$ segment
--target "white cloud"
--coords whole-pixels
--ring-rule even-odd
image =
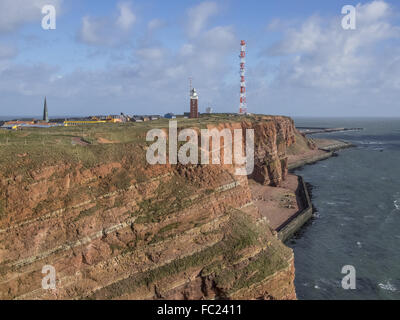
[[[155,61],[153,60],[158,60],[162,59],[165,55],[164,50],[161,48],[143,48],[141,49],[140,49],[136,52],[139,57],[143,59],[150,60]]]
[[[114,18],[110,17],[96,17],[86,16],[82,18],[82,25],[78,35],[78,38],[83,42],[90,45],[101,46],[117,46],[123,44],[129,37],[132,30],[131,30],[136,21],[136,16],[132,11],[130,3],[126,2],[122,2],[117,5],[118,9],[118,13]]]
[[[382,19],[387,18],[390,14],[390,7],[385,1],[377,0],[365,5],[359,4],[358,4],[356,8],[357,16],[361,18],[361,22],[365,23],[369,23],[376,22]]]
[[[153,20],[149,21],[147,27],[148,27],[148,31],[152,32],[153,31],[163,26],[164,24],[164,22],[162,20],[158,19],[151,19]]]
[[[49,66],[24,66],[10,65],[0,70],[0,88],[6,88],[6,92],[13,92],[25,102],[20,105],[28,104],[35,99],[40,102],[46,93],[52,102],[57,105],[57,110],[51,109],[52,113],[86,114],[110,112],[112,106],[119,106],[121,113],[152,113],[183,112],[188,110],[188,78],[193,75],[193,82],[200,94],[200,110],[204,111],[209,102],[215,106],[219,106],[218,110],[233,111],[237,109],[239,91],[238,82],[234,91],[224,82],[233,69],[229,58],[237,58],[239,43],[232,26],[215,26],[211,28],[202,25],[195,38],[187,37],[180,48],[173,49],[157,41],[149,31],[162,25],[160,20],[151,20],[143,32],[148,37],[147,41],[139,42],[129,60],[115,59],[103,67],[92,70],[88,68],[76,69],[68,73],[60,72],[60,68],[53,68]],[[107,32],[107,26],[116,22],[108,18],[86,17],[82,20],[81,36],[88,43],[97,45],[102,44],[113,44],[109,39],[113,34]],[[7,105],[7,101],[12,101],[11,96],[3,95],[0,99],[0,104]],[[42,79],[39,83],[36,78]]]
[[[302,24],[301,29],[294,28],[290,28],[286,33],[284,40],[279,43],[275,47],[271,48],[270,53],[277,55],[281,55],[290,54],[298,52],[311,52],[317,49],[321,41],[325,40],[322,34],[321,26],[323,21],[317,17],[312,17]]]
[[[62,0],[28,0],[30,1],[22,0],[0,0],[0,32],[10,32],[15,30],[19,27],[25,23],[34,22],[36,21],[39,27],[41,24],[41,20],[43,16],[41,12],[43,5],[54,5],[56,8],[58,14],[60,14]]]
[[[89,16],[86,16],[82,18],[81,37],[81,39],[85,42],[89,44],[97,44],[102,42],[103,40],[100,35],[98,31],[102,26],[103,25],[99,22],[90,18]]]
[[[279,70],[278,79],[283,82],[297,83],[303,86],[310,86],[332,88],[364,85],[367,74],[375,77],[376,67],[385,62],[380,60],[376,49],[386,40],[400,38],[400,28],[392,25],[388,19],[389,6],[385,2],[375,1],[364,5],[357,5],[357,30],[351,31],[342,29],[339,19],[327,21],[315,16],[308,19],[299,27],[289,29],[281,42],[271,48],[270,53],[280,56],[290,55],[288,59],[284,60]]]
[[[194,46],[192,44],[186,43],[181,47],[180,51],[180,55],[184,56],[188,56],[192,54],[193,54],[194,50]]]
[[[127,30],[131,28],[136,21],[136,17],[134,13],[132,11],[131,7],[129,3],[123,2],[125,3],[119,3],[118,5],[119,11],[119,15],[116,22],[117,26],[118,26],[122,29]]]
[[[283,39],[269,49],[269,54],[280,59],[280,64],[276,68],[269,86],[265,95],[270,100],[278,101],[281,96],[281,108],[284,104],[282,97],[289,92],[296,93],[296,105],[301,106],[310,111],[312,107],[318,105],[318,112],[336,114],[340,108],[344,113],[361,111],[356,108],[364,108],[364,112],[371,113],[378,104],[383,109],[384,100],[387,110],[393,109],[396,100],[388,101],[388,97],[400,96],[395,91],[400,82],[395,80],[400,78],[400,62],[398,58],[398,50],[394,49],[400,38],[400,28],[391,21],[393,10],[385,1],[374,1],[361,5],[357,5],[357,30],[344,30],[341,26],[341,16],[329,19],[312,16],[299,25],[288,27],[284,33]],[[273,25],[275,28],[279,22],[275,21]],[[268,61],[270,57],[266,56],[264,62]],[[286,101],[287,109],[291,102]]]
[[[186,18],[188,22],[187,37],[176,41],[181,47],[175,48],[165,45],[150,32],[164,25],[159,19],[150,20],[144,27],[142,36],[147,41],[137,41],[135,50],[123,48],[112,50],[112,54],[123,57],[110,59],[104,66],[93,69],[82,67],[66,73],[59,68],[46,65],[19,65],[11,63],[6,57],[12,57],[12,48],[0,47],[0,105],[31,105],[33,100],[37,98],[39,111],[43,95],[51,93],[52,113],[86,114],[114,112],[137,113],[150,113],[183,112],[188,110],[188,77],[193,76],[193,84],[200,93],[200,111],[211,103],[217,111],[237,111],[239,94],[238,63],[239,41],[232,26],[223,25],[211,26],[207,23],[218,11],[217,5],[207,2],[188,10]],[[275,30],[284,37],[255,61],[255,54],[262,39],[249,41],[249,52],[247,80],[249,111],[272,114],[303,115],[400,115],[397,105],[400,98],[400,33],[398,25],[393,22],[397,12],[384,1],[374,1],[357,7],[357,30],[342,30],[340,10],[335,16],[322,18],[314,15],[300,22],[295,20],[274,20],[267,32]],[[121,10],[118,6],[110,17],[86,17],[82,20],[81,39],[89,44],[115,46],[131,41],[134,22],[132,16],[118,25]],[[121,110],[114,110],[115,105]],[[131,26],[126,30],[123,26]]]
[[[188,27],[187,32],[190,37],[195,37],[205,28],[209,18],[217,14],[218,12],[218,5],[214,2],[203,2],[198,5],[189,9],[188,12]]]
[[[206,31],[201,35],[198,38],[194,43],[195,47],[193,50],[194,54],[192,56],[193,61],[197,61],[202,68],[208,68],[212,70],[219,70],[227,66],[227,61],[223,61],[229,56],[234,57],[236,52],[235,51],[239,52],[239,41],[235,38],[233,26],[218,26]]]

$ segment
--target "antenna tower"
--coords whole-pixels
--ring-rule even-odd
[[[239,114],[243,114],[242,115],[247,113],[247,109],[246,90],[245,73],[246,53],[246,41],[242,39],[241,43],[240,62],[240,78],[241,76],[240,84],[241,82],[240,91],[240,105]]]

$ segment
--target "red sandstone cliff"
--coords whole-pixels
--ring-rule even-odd
[[[123,149],[120,158],[105,157],[92,166],[77,157],[74,161],[60,159],[51,164],[44,161],[35,165],[30,154],[23,155],[0,175],[0,299],[215,299],[295,299],[293,253],[275,237],[253,203],[246,177],[234,176],[234,166],[150,166],[145,162],[145,145],[128,143],[114,146]],[[295,143],[295,128],[292,120],[285,117],[258,117],[242,122],[209,124],[209,128],[254,128],[256,140],[254,179],[260,183],[278,186],[287,173],[286,149]],[[53,265],[57,273],[57,288],[54,292],[41,289],[43,265]],[[23,165],[27,169],[19,172],[11,168]],[[96,146],[96,152],[102,153],[102,146]]]

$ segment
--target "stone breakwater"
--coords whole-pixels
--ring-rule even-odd
[[[312,218],[313,214],[313,207],[310,196],[303,178],[300,176],[298,176],[299,182],[299,186],[297,192],[301,202],[301,206],[302,210],[301,210],[290,218],[276,230],[278,233],[278,237],[281,241],[285,242],[288,240],[297,232]]]
[[[34,164],[28,154],[14,163],[0,174],[0,299],[295,299],[293,252],[278,239],[253,203],[247,177],[234,176],[235,165],[217,166],[151,166],[144,162],[146,146],[121,144],[124,151],[118,161],[106,161],[89,166],[80,161],[74,162],[59,160],[49,166],[45,161]],[[262,185],[280,186],[289,168],[287,150],[305,137],[298,134],[291,119],[284,117],[258,117],[250,120],[213,124],[208,127],[236,129],[254,128],[255,132],[255,171],[252,178]],[[41,288],[43,265],[53,265],[56,271],[56,290],[47,291]],[[26,165],[26,172],[16,174],[12,168],[22,164]],[[75,146],[82,154],[89,146]],[[304,140],[307,150],[315,148]],[[50,146],[46,155],[52,156]]]

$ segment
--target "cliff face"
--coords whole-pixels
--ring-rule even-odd
[[[288,169],[288,158],[286,153],[287,149],[296,142],[295,135],[295,128],[293,120],[283,117],[279,117],[272,120],[266,118],[262,121],[248,124],[248,127],[254,128],[256,137],[255,138],[256,143],[255,148],[255,169],[253,175],[254,180],[265,185],[278,186],[286,177]]]
[[[145,160],[145,146],[138,144],[123,144],[113,147],[123,149],[119,161],[105,159],[93,165],[80,161],[59,160],[51,165],[45,162],[33,165],[30,153],[18,155],[15,165],[28,167],[24,172],[8,170],[0,173],[0,299],[9,299],[245,299],[295,299],[293,253],[276,238],[252,202],[247,177],[234,176],[234,166],[190,166],[149,166]],[[263,184],[279,185],[287,173],[286,149],[295,142],[295,129],[292,120],[284,117],[261,117],[242,122],[210,124],[209,128],[255,128],[255,164],[254,179]],[[57,290],[42,290],[42,267],[51,264],[56,270]],[[76,146],[80,151],[94,146]]]

